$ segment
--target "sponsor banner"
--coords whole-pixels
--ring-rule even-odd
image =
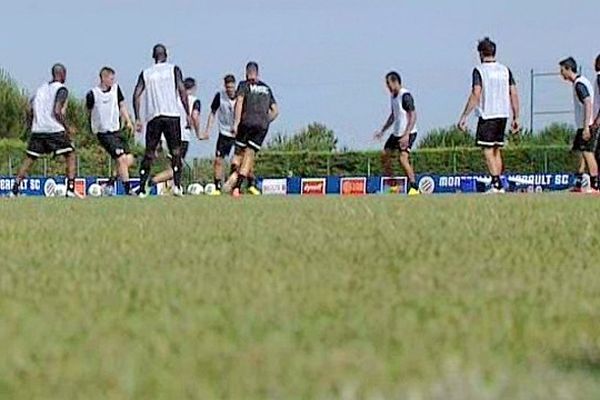
[[[424,193],[472,193],[483,192],[490,188],[491,177],[484,175],[422,175],[418,177],[418,183],[420,190]],[[573,181],[573,177],[571,174],[559,173],[557,174],[509,174],[502,177],[503,186],[510,192],[537,192],[566,190],[570,187]]]
[[[381,180],[380,193],[385,194],[391,193],[392,194],[407,194],[407,183],[408,181],[406,177],[382,177]]]
[[[326,194],[326,178],[306,178],[301,180],[301,195],[317,196],[321,196]]]
[[[54,197],[57,193],[57,189],[66,189],[67,179],[63,176],[59,177],[27,178],[20,183],[20,195],[27,196]],[[75,183],[75,189],[77,193],[84,197],[88,195],[87,191],[90,186],[95,183],[102,184],[108,182],[107,178],[90,177],[86,178],[76,178]],[[0,197],[6,196],[11,193],[15,178],[13,177],[0,177]],[[120,182],[109,190],[113,194],[124,195],[124,189]],[[132,189],[139,189],[139,179],[135,178],[130,180]],[[151,194],[155,195],[157,193],[153,187]]]
[[[263,195],[287,195],[288,189],[287,180],[286,178],[276,179],[267,179],[262,179],[262,191]]]
[[[367,191],[367,179],[363,177],[364,178],[341,178],[341,189],[340,194],[344,196],[356,196],[365,195]]]

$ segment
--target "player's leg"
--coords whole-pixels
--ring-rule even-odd
[[[179,118],[164,118],[164,132],[169,152],[171,156],[171,166],[173,173],[173,184],[174,182],[173,194],[178,196],[183,194],[181,184],[181,180],[183,171],[182,152],[181,127]]]
[[[576,155],[578,160],[578,165],[575,177],[574,188],[570,191],[575,192],[581,192],[583,189],[583,177],[586,171],[587,162],[583,154],[585,147],[585,142],[583,139],[583,130],[579,129],[576,133],[575,137],[573,141],[572,150]]]
[[[12,188],[12,194],[17,197],[19,193],[19,188],[21,183],[27,175],[30,168],[33,166],[37,159],[37,157],[27,154],[20,168],[19,169]]]
[[[384,146],[383,152],[381,154],[381,162],[383,170],[384,175],[388,177],[392,177],[393,175],[392,161],[393,153],[399,150],[399,144],[398,139],[395,135],[390,135],[386,142]]]
[[[75,193],[75,188],[76,163],[76,158],[75,151],[73,151],[68,153],[64,154],[65,163],[66,163],[67,187],[67,197],[81,197]]]
[[[408,194],[413,196],[419,194],[419,190],[417,185],[415,172],[411,162],[410,156],[412,149],[417,137],[416,133],[410,134],[408,138],[399,142],[400,153],[399,158],[400,163],[407,177],[409,183],[409,187]]]
[[[148,122],[146,130],[145,147],[144,157],[141,163],[139,174],[140,174],[140,190],[139,194],[141,198],[146,196],[147,185],[152,165],[156,157],[156,151],[160,142],[162,133],[159,121],[160,120],[154,119],[152,121]]]
[[[246,155],[240,169],[241,170],[240,174],[247,180],[248,186],[248,193],[255,195],[260,195],[261,193],[256,186],[254,173],[256,164],[256,157],[261,148],[264,141],[268,133],[268,129],[257,128],[250,131],[247,142],[249,151]]]
[[[476,137],[477,145],[482,149],[487,168],[492,180],[491,184],[493,192],[498,192],[502,191],[502,185],[500,177],[502,167],[499,165],[497,157],[497,150],[500,146],[499,145],[503,140],[504,132],[499,133],[502,124],[495,120],[486,120],[480,119],[477,128]]]
[[[55,156],[63,156],[66,164],[67,188],[66,196],[68,197],[77,198],[82,196],[75,192],[76,161],[76,156],[75,149],[69,137],[64,133],[58,134],[52,136],[47,139],[47,150]]]
[[[123,185],[126,196],[131,194],[131,188],[129,172],[130,167],[133,165],[134,159],[131,154],[122,154],[117,160],[117,171],[120,179]]]
[[[597,162],[595,158],[594,152],[590,151],[584,151],[583,154],[583,158],[587,167],[590,177],[590,183],[592,191],[598,191],[598,166]]]
[[[235,139],[235,151],[234,156],[231,163],[231,168],[230,175],[224,186],[224,190],[227,192],[231,191],[233,192],[236,186],[239,176],[240,168],[244,161],[246,154],[246,150],[248,146],[247,142],[248,136],[248,130],[245,126],[241,125],[238,129],[238,133]]]

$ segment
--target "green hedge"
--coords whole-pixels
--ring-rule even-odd
[[[354,175],[377,175],[383,172],[380,152],[315,153],[301,152],[297,153],[262,153],[257,164],[257,174],[261,176],[314,176],[337,175],[345,176]],[[576,162],[568,146],[521,146],[509,147],[503,151],[507,171],[522,173],[553,172],[570,171],[575,168]],[[425,149],[413,151],[412,157],[415,168],[418,173],[433,173],[456,174],[479,173],[487,171],[480,148],[455,148],[453,149]],[[400,171],[398,163],[394,163],[395,170]]]
[[[383,174],[379,152],[314,153],[310,152],[281,153],[266,152],[260,154],[257,165],[256,175],[277,177],[292,176],[316,176],[337,175],[344,176],[357,175],[361,176]],[[576,162],[568,146],[515,146],[504,149],[504,156],[507,172],[520,173],[556,172],[571,171],[575,169]],[[423,149],[414,151],[412,157],[417,173],[460,174],[486,172],[486,167],[480,150],[476,148],[457,148],[453,149]],[[78,150],[79,164],[79,174],[84,175],[108,175],[109,160],[105,152],[97,147],[89,147]],[[12,174],[16,173],[24,155],[25,145],[22,141],[15,139],[0,140],[0,174],[8,174],[12,164]],[[212,180],[212,159],[198,159],[190,162],[190,168],[185,172],[189,180],[206,182]],[[60,160],[47,159],[38,161],[32,174],[36,175],[64,173],[64,166]],[[397,162],[393,162],[396,172],[401,172]],[[165,165],[158,162],[157,169]]]

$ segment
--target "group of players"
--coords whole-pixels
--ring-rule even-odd
[[[234,75],[224,77],[224,88],[214,96],[205,130],[200,127],[201,103],[195,96],[196,82],[191,78],[184,79],[180,68],[167,62],[167,48],[160,44],[153,47],[154,64],[139,75],[133,98],[136,132],[145,131],[145,152],[140,168],[141,183],[137,196],[146,197],[149,186],[172,180],[174,196],[183,196],[181,184],[182,162],[194,134],[199,140],[206,140],[216,120],[219,129],[214,166],[215,195],[220,195],[224,190],[238,197],[243,183],[247,181],[249,194],[261,194],[255,183],[254,172],[255,158],[265,139],[270,125],[278,116],[279,112],[272,90],[259,79],[259,65],[253,61],[246,65],[246,80],[237,85]],[[476,134],[476,143],[482,150],[491,178],[491,193],[503,193],[501,175],[505,169],[502,155],[509,118],[511,133],[518,134],[520,130],[520,104],[516,81],[510,69],[496,60],[496,43],[485,37],[477,46],[481,63],[473,69],[471,92],[458,124],[459,129],[466,131],[470,114],[475,110],[479,119]],[[68,92],[65,86],[66,68],[58,63],[52,69],[52,81],[41,86],[31,100],[29,112],[32,133],[27,148],[27,156],[15,181],[12,194],[18,195],[20,183],[35,160],[43,154],[61,155],[65,157],[67,169],[67,197],[75,197],[75,159],[71,136],[74,132],[65,119]],[[103,147],[117,163],[117,177],[122,181],[126,194],[134,194],[129,183],[129,170],[135,162],[127,147],[127,141],[121,132],[121,121],[130,130],[134,129],[121,89],[115,82],[115,71],[105,66],[100,72],[100,84],[88,93],[86,100],[92,130]],[[579,73],[577,62],[571,57],[559,62],[561,76],[573,85],[575,117],[577,132],[572,149],[581,156],[573,191],[582,191],[584,173],[589,171],[591,192],[599,192],[597,133],[600,127],[600,55],[595,62],[596,80],[593,84]],[[393,130],[385,143],[382,158],[385,175],[392,176],[392,156],[398,152],[401,167],[405,170],[409,184],[408,195],[418,195],[419,191],[410,158],[411,149],[417,137],[417,114],[414,97],[403,84],[399,73],[392,71],[385,78],[391,101],[391,113],[381,129],[373,135],[380,140],[389,129]],[[151,178],[149,174],[162,138],[167,145],[172,168]],[[223,184],[224,161],[235,147],[229,177]],[[142,99],[145,99],[145,112],[142,118]]]
[[[234,75],[224,77],[224,89],[215,95],[205,131],[202,131],[200,116],[201,104],[195,95],[196,83],[192,77],[184,79],[180,68],[168,62],[167,48],[159,43],[153,49],[154,64],[140,73],[133,95],[135,126],[131,119],[122,90],[115,82],[115,71],[109,67],[101,68],[99,85],[90,90],[86,97],[91,129],[101,145],[116,162],[117,166],[115,179],[120,179],[127,195],[147,196],[152,185],[172,180],[172,194],[179,197],[183,195],[181,183],[183,162],[193,136],[206,141],[216,119],[219,131],[214,168],[214,182],[217,189],[211,194],[220,195],[224,189],[239,197],[242,184],[247,181],[249,194],[261,194],[255,184],[254,171],[255,158],[265,139],[270,125],[279,115],[278,107],[270,87],[259,79],[259,65],[250,61],[246,67],[246,79],[237,86]],[[13,185],[12,194],[18,196],[21,183],[36,160],[43,155],[64,156],[66,163],[67,197],[79,197],[75,190],[75,150],[71,139],[75,131],[66,118],[68,91],[65,85],[68,70],[61,64],[52,66],[52,80],[40,87],[30,101],[28,111],[31,134],[27,147],[26,156]],[[128,131],[145,132],[145,150],[140,166],[140,187],[134,194],[130,183],[129,172],[136,161],[129,151],[127,138],[121,128],[123,124]],[[166,145],[171,168],[150,178],[150,173],[162,141]],[[224,160],[234,148],[235,152],[231,162],[229,178],[223,184]]]

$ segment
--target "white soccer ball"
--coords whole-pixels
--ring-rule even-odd
[[[205,194],[210,195],[212,195],[216,190],[216,185],[212,183],[211,184],[207,184],[204,190]]]
[[[88,194],[92,197],[99,198],[97,197],[102,197],[103,193],[103,189],[102,186],[96,183],[97,184],[92,184],[88,189]]]
[[[53,197],[65,197],[67,192],[67,186],[63,184],[57,184],[54,190]]]
[[[197,183],[192,183],[194,184],[190,184],[187,189],[187,193],[194,196],[198,196],[203,194],[204,192],[204,188],[201,184]]]

